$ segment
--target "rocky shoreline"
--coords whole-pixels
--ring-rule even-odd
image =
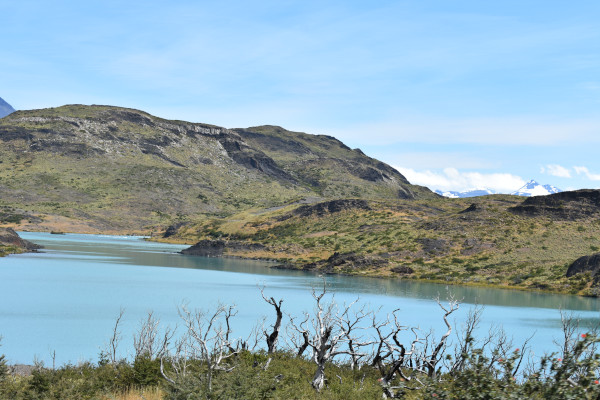
[[[7,254],[16,253],[31,252],[35,252],[42,248],[42,246],[33,243],[29,241],[23,239],[11,228],[0,228],[0,250],[4,247],[4,252]],[[2,255],[3,251],[0,251],[0,256]]]

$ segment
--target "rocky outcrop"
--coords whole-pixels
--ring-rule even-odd
[[[480,207],[473,203],[467,208],[459,212],[459,214],[463,214],[478,211],[480,211]]]
[[[483,242],[477,238],[466,238],[462,245],[462,248],[460,252],[461,255],[468,256],[480,253],[481,252],[492,249],[494,246],[494,244],[489,242]]]
[[[508,209],[512,213],[529,217],[536,217],[543,216],[556,219],[572,221],[597,216],[600,212],[600,190],[584,189],[583,190],[569,191],[543,196],[536,196],[528,198],[519,205]]]
[[[580,273],[590,272],[593,278],[593,283],[596,287],[600,282],[600,253],[597,253],[593,255],[585,256],[581,257],[573,262],[569,267],[566,274],[567,277],[570,277]]]
[[[401,266],[397,266],[391,269],[392,272],[402,275],[409,275],[414,273],[414,269],[406,265],[399,265]]]
[[[189,222],[177,222],[177,223],[170,225],[165,231],[162,237],[164,238],[168,238],[173,236],[176,235],[181,228],[187,225],[189,225]]]
[[[297,208],[290,213],[283,215],[277,219],[280,221],[284,221],[294,216],[303,217],[307,217],[313,215],[320,217],[329,214],[353,209],[366,210],[366,211],[371,209],[366,200],[356,199],[341,199],[339,200],[335,200],[323,202],[311,205],[305,205]]]
[[[0,228],[0,245],[8,246],[12,246],[20,248],[26,251],[35,251],[43,247],[23,239],[11,228]]]
[[[429,255],[439,255],[444,254],[448,252],[451,246],[451,244],[448,240],[442,239],[421,238],[416,240],[418,242],[422,245],[422,250]]]
[[[202,240],[187,249],[182,250],[181,253],[187,255],[191,255],[209,257],[222,257],[225,249],[225,241],[221,240]]]
[[[209,257],[223,257],[226,253],[247,252],[259,251],[265,249],[264,245],[257,243],[250,243],[238,241],[212,240],[206,239],[200,241],[189,248],[181,251],[182,254]]]
[[[221,135],[217,138],[228,154],[234,161],[248,169],[254,169],[259,171],[276,179],[296,183],[294,178],[280,168],[275,161],[266,155],[261,151],[257,149],[253,149],[240,139],[230,135]]]
[[[300,269],[310,271],[317,270],[326,273],[331,273],[346,272],[350,270],[363,270],[373,268],[377,269],[389,264],[388,260],[381,257],[368,255],[361,255],[353,253],[340,253],[336,252],[326,260],[319,261],[300,265],[300,266],[293,264],[283,264],[274,266],[273,268],[282,269]]]

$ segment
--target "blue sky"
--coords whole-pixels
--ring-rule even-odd
[[[434,188],[461,190],[482,185],[510,192],[531,178],[566,189],[600,188],[600,24],[600,2],[596,1],[403,1],[232,1],[212,2],[190,1],[0,1],[0,96],[17,109],[43,108],[75,103],[120,105],[144,110],[158,116],[233,127],[273,124],[292,130],[331,135],[400,169],[411,181]]]

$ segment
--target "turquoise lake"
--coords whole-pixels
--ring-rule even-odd
[[[259,287],[264,286],[266,295],[284,299],[283,311],[294,316],[313,309],[311,287],[322,287],[323,278],[309,273],[271,269],[266,262],[186,256],[176,253],[187,246],[152,243],[137,237],[69,234],[62,235],[22,232],[21,237],[45,246],[42,252],[8,256],[0,259],[0,333],[2,337],[0,353],[4,353],[10,363],[32,363],[36,360],[44,361],[48,366],[54,353],[57,365],[82,361],[97,361],[99,353],[110,337],[115,320],[121,308],[125,309],[122,325],[121,357],[132,356],[132,339],[141,319],[152,310],[164,325],[181,325],[176,308],[185,302],[189,308],[213,309],[218,304],[235,305],[238,312],[232,323],[235,336],[246,337],[257,322],[266,316],[268,324],[274,317],[273,309],[261,299]],[[485,306],[479,334],[484,335],[492,325],[501,325],[514,340],[515,347],[520,347],[523,340],[533,334],[532,349],[536,355],[559,350],[553,342],[561,337],[559,308],[574,313],[587,327],[599,323],[600,300],[596,299],[496,289],[449,286],[397,280],[335,276],[326,276],[326,285],[339,304],[349,303],[359,298],[359,302],[384,315],[398,308],[404,325],[420,327],[424,332],[433,329],[440,335],[444,332],[441,309],[433,299],[438,296],[444,300],[450,293],[462,301],[460,310],[452,315],[456,327],[461,325],[469,309],[476,303]]]

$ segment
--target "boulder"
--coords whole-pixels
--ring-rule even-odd
[[[567,277],[570,277],[580,273],[591,272],[594,280],[594,285],[598,285],[600,282],[600,274],[598,273],[600,270],[600,252],[595,254],[581,257],[574,261],[569,267],[566,274]]]
[[[14,246],[30,251],[35,251],[43,247],[23,239],[11,228],[0,228],[0,245],[10,246]]]
[[[222,257],[225,249],[225,241],[221,240],[202,240],[197,243],[189,248],[182,250],[181,253],[187,255],[191,255],[209,257]]]

